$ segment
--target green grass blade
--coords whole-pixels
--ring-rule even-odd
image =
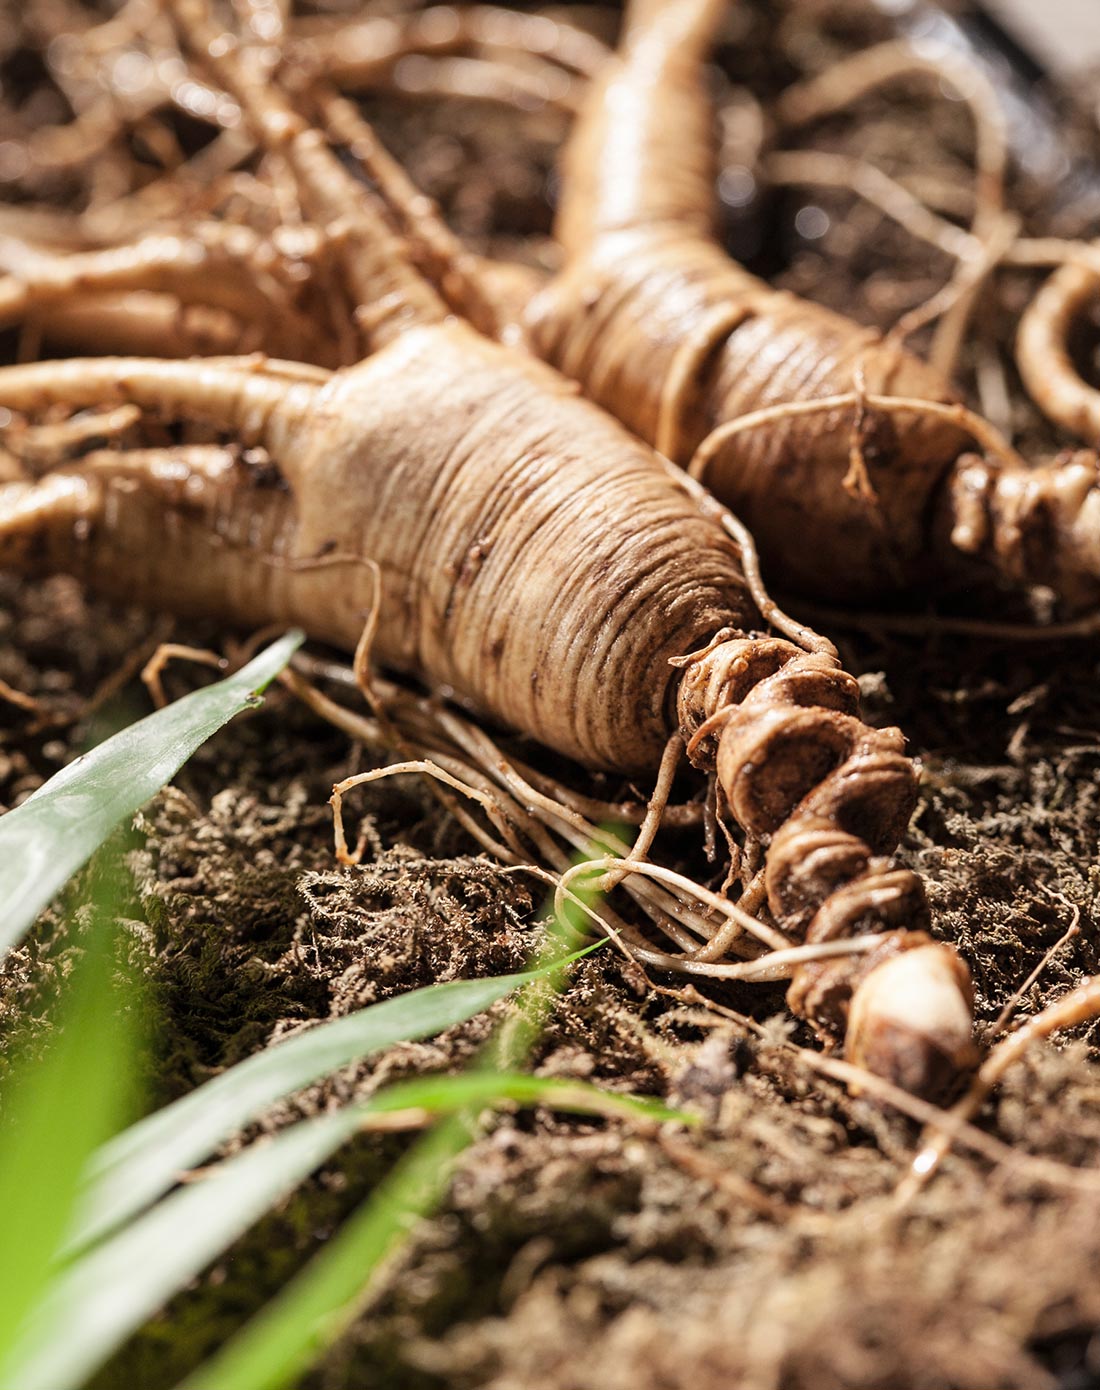
[[[369,1292],[368,1283],[374,1271],[408,1233],[415,1222],[434,1210],[446,1189],[456,1159],[474,1136],[471,1119],[479,1108],[506,1100],[584,1112],[615,1113],[655,1123],[667,1120],[694,1123],[695,1118],[656,1102],[609,1093],[583,1083],[512,1073],[475,1072],[452,1076],[423,1078],[391,1087],[368,1103],[372,1112],[425,1108],[435,1113],[454,1112],[419,1143],[301,1273],[216,1355],[180,1384],[177,1390],[283,1390],[349,1327]]]
[[[481,1012],[515,989],[541,979],[558,963],[521,974],[431,985],[326,1023],[261,1052],[128,1129],[98,1153],[89,1167],[86,1194],[67,1245],[70,1250],[93,1240],[120,1224],[171,1187],[180,1173],[207,1157],[218,1145],[276,1101],[351,1062],[396,1043],[430,1037]],[[570,961],[598,947],[602,942],[574,954]]]
[[[173,777],[190,755],[234,715],[256,703],[258,694],[279,673],[303,639],[301,633],[289,633],[227,679],[194,692],[116,734],[62,770],[19,807],[0,818],[0,956],[18,942],[41,911],[122,821],[133,814]]]
[[[59,1275],[39,1304],[1,1385],[7,1390],[76,1390],[153,1313],[354,1132],[362,1118],[346,1112],[299,1125],[223,1164],[212,1178],[183,1187],[115,1236],[98,1246]]]
[[[17,1064],[3,1092],[3,1130],[0,1134],[0,1207],[3,1229],[3,1255],[0,1259],[0,1386],[18,1385],[18,1379],[8,1372],[8,1358],[25,1322],[51,1280],[64,1232],[71,1220],[86,1157],[124,1122],[133,1101],[137,1083],[133,1072],[134,1014],[116,978],[112,944],[112,903],[96,902],[84,954],[74,969],[43,1056]]]
[[[304,1121],[220,1164],[210,1177],[181,1188],[132,1224],[79,1259],[58,1277],[40,1305],[5,1384],[23,1390],[76,1390],[129,1335],[272,1206],[374,1117],[412,1109],[462,1113],[504,1100],[558,1105],[571,1110],[619,1113],[650,1120],[686,1118],[653,1102],[610,1094],[580,1083],[518,1075],[475,1074],[406,1082],[335,1115]],[[372,1219],[364,1224],[361,1212],[285,1292],[237,1344],[228,1364],[244,1366],[228,1380],[224,1370],[199,1371],[195,1385],[208,1385],[204,1373],[221,1377],[208,1383],[259,1390],[268,1384],[272,1357],[289,1366],[308,1353],[319,1325],[330,1331],[361,1288],[368,1273],[417,1214],[437,1199],[450,1171],[439,1146],[453,1156],[465,1144],[466,1125],[433,1133],[387,1180],[369,1204]]]
[[[520,1072],[467,1071],[456,1075],[434,1075],[397,1083],[378,1093],[370,1102],[371,1113],[386,1113],[420,1108],[436,1115],[508,1101],[525,1106],[544,1104],[558,1110],[589,1114],[594,1113],[654,1124],[669,1122],[691,1125],[699,1123],[697,1116],[668,1106],[657,1100],[609,1091],[591,1084],[566,1079],[542,1077]]]
[[[405,1159],[394,1168],[367,1202],[358,1208],[319,1254],[226,1345],[175,1388],[179,1390],[278,1390],[293,1383],[351,1324],[368,1291],[371,1275],[417,1223],[439,1205],[459,1156],[472,1140],[474,1131],[464,1110],[445,1119],[419,1141]]]

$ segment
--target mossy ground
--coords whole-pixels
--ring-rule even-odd
[[[806,1070],[786,1048],[780,997],[727,990],[724,1001],[773,1022],[767,1037],[646,995],[613,953],[583,963],[559,1003],[536,1057],[538,1069],[666,1096],[703,1110],[708,1124],[684,1152],[601,1122],[504,1115],[464,1159],[443,1212],[423,1229],[350,1337],[308,1385],[507,1386],[1045,1386],[1061,1361],[1083,1366],[1100,1313],[1100,1193],[1055,1188],[958,1150],[909,1209],[893,1202],[918,1138],[913,1123]],[[417,781],[375,783],[362,796],[381,848],[361,870],[334,867],[326,793],[353,756],[344,741],[276,692],[265,710],[224,731],[142,816],[128,919],[130,953],[150,982],[147,1071],[152,1098],[163,1101],[290,1030],[423,983],[518,968],[537,935],[538,896],[475,854]],[[1097,771],[1100,718],[1095,651],[1045,652],[940,640],[852,646],[875,715],[903,721],[924,764],[921,805],[902,853],[928,877],[940,933],[959,942],[976,971],[979,1019],[987,1026],[1079,909],[1081,933],[1065,944],[1018,1006],[1030,1013],[1097,968]],[[97,1381],[97,1388],[168,1386],[311,1255],[402,1149],[402,1139],[361,1139],[161,1315]],[[1018,1150],[1094,1169],[1100,1145],[1100,1066],[1085,1037],[1036,1051],[1013,1072],[983,1116],[983,1127]],[[82,634],[95,632],[106,665],[142,636],[144,622],[86,603],[66,582],[8,591],[5,679],[15,652],[27,690],[62,689],[61,672],[90,688],[99,673]],[[403,1075],[462,1066],[488,1034],[484,1017],[430,1042],[393,1048],[278,1107],[261,1122],[267,1130]],[[41,1020],[69,950],[49,920],[5,969],[0,1018],[6,1031]],[[8,720],[6,798],[48,756]],[[48,597],[73,624],[68,650],[35,651],[32,637]]]

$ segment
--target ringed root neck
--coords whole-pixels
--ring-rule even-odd
[[[798,967],[787,996],[791,1008],[829,1041],[843,1037],[849,1058],[912,1092],[929,1096],[943,1090],[972,1062],[971,997],[968,971],[951,947],[933,942],[924,929],[930,916],[921,879],[909,870],[892,866],[888,858],[902,836],[916,802],[916,775],[899,729],[873,729],[858,718],[858,686],[833,657],[772,638],[738,637],[716,643],[685,665],[679,689],[677,714],[694,764],[714,771],[734,820],[766,844],[765,879],[769,907],[776,922],[792,938],[815,944],[880,932],[881,945],[869,953],[812,962]]]

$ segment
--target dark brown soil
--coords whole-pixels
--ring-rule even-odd
[[[762,1033],[649,994],[610,950],[582,963],[557,1005],[534,1061],[538,1070],[666,1097],[705,1114],[703,1130],[663,1142],[613,1123],[503,1114],[465,1156],[442,1212],[422,1228],[344,1344],[302,1383],[315,1390],[368,1386],[572,1390],[987,1390],[1100,1384],[1100,1037],[1095,1030],[1033,1050],[984,1109],[980,1127],[1013,1149],[1090,1171],[1088,1189],[956,1149],[927,1188],[904,1209],[894,1199],[919,1140],[913,1121],[812,1072],[786,1044],[812,1044],[784,1018],[780,994],[729,990],[715,997],[767,1024]],[[363,868],[335,868],[327,796],[334,781],[365,764],[365,755],[279,692],[207,745],[139,820],[126,925],[130,954],[149,982],[148,1102],[160,1104],[291,1030],[429,982],[517,969],[538,943],[541,893],[503,873],[469,843],[418,779],[379,782],[355,794],[371,830]],[[1078,914],[1080,931],[1053,955],[1016,1007],[1031,1014],[1099,967],[1100,653],[1094,640],[1052,646],[948,637],[930,620],[922,636],[840,627],[844,658],[861,675],[870,719],[902,725],[924,769],[920,804],[901,855],[929,881],[937,934],[958,943],[973,968],[984,1030]],[[151,619],[89,600],[68,579],[23,585],[0,580],[0,680],[39,699],[52,723],[34,730],[26,713],[0,703],[0,807],[15,805],[95,733],[146,708],[133,680],[86,715],[85,702],[165,633]],[[403,1148],[403,1139],[360,1139],[171,1305],[96,1380],[97,1390],[158,1390],[175,1382],[313,1254]],[[386,103],[372,109],[391,144],[472,238],[538,239],[548,228],[546,185],[558,131],[549,117],[533,128],[483,109],[441,112]],[[783,282],[886,323],[925,295],[946,266],[848,199],[812,196],[831,218],[828,236],[807,245],[790,229],[801,198],[776,195],[753,206]],[[773,85],[889,31],[859,0],[749,7],[749,51],[771,55],[749,72],[727,53],[731,72],[765,100]],[[861,149],[892,170],[919,158],[930,173],[966,180],[966,120],[954,106],[882,99],[867,104],[868,117],[807,133],[806,144]],[[262,1120],[266,1130],[404,1075],[460,1067],[490,1031],[482,1017],[431,1042],[397,1047],[303,1093]],[[72,944],[51,914],[0,974],[0,1030],[40,1029]],[[1004,344],[1028,280],[1006,285],[982,328]],[[1037,227],[1048,227],[1041,190],[1018,180],[1013,197]],[[224,645],[226,635],[177,624],[175,639]],[[668,852],[704,870],[698,847],[668,842]],[[173,669],[174,690],[203,678]],[[1040,426],[1022,406],[1020,422],[1039,440]],[[1055,216],[1059,231],[1073,230],[1073,209]]]

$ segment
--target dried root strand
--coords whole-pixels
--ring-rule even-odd
[[[1015,358],[1028,392],[1047,418],[1095,446],[1100,445],[1100,389],[1083,381],[1071,357],[1069,345],[1075,323],[1100,297],[1100,247],[1089,248],[1097,262],[1096,270],[1079,263],[1065,265],[1040,289],[1021,319]]]
[[[44,253],[12,238],[0,240],[0,268],[8,273],[0,282],[0,322],[12,322],[43,310],[57,310],[71,302],[135,292],[170,293],[180,305],[199,305],[226,312],[242,323],[259,322],[266,346],[275,352],[297,344],[306,355],[323,358],[325,351],[311,323],[294,302],[302,277],[291,260],[276,246],[264,243],[247,229],[206,222],[184,235],[161,233],[122,247],[62,256]],[[298,265],[303,254],[317,254],[316,239],[306,237],[296,249]]]
[[[491,104],[522,112],[551,112],[564,121],[575,114],[577,99],[573,91],[573,81],[559,69],[547,65],[533,71],[530,63],[518,65],[499,57],[491,59],[459,56],[432,58],[411,55],[400,60],[393,68],[376,74],[372,86],[410,96]]]
[[[181,660],[199,664],[224,672],[228,666],[226,658],[206,648],[198,648],[192,645],[169,642],[162,642],[157,647],[140,671],[141,679],[157,709],[165,708],[169,701],[163,685],[164,671],[171,662]]]
[[[892,395],[862,394],[853,391],[839,395],[784,403],[741,415],[716,427],[697,447],[688,466],[688,475],[701,481],[706,481],[707,470],[727,442],[743,433],[772,426],[784,420],[806,416],[819,416],[860,407],[890,415],[922,416],[947,423],[969,434],[993,458],[1011,467],[1025,469],[1027,464],[1003,436],[985,419],[961,404]]]
[[[89,450],[112,443],[121,444],[141,418],[141,410],[130,404],[83,413],[62,421],[34,426],[22,421],[15,421],[0,428],[0,441],[19,461],[24,471],[35,474],[61,466]]]
[[[355,323],[365,353],[395,340],[411,326],[443,322],[447,314],[446,305],[409,262],[402,240],[393,233],[382,211],[329,148],[321,132],[311,127],[278,89],[262,82],[239,58],[232,40],[214,21],[204,0],[169,0],[181,42],[239,104],[259,143],[268,153],[285,160],[307,215],[332,235],[341,272],[352,299]]]
[[[438,5],[404,15],[369,17],[362,20],[303,18],[295,22],[294,31],[302,60],[313,57],[331,75],[341,74],[341,66],[390,60],[408,53],[449,53],[472,47],[504,50],[556,63],[589,76],[595,75],[609,56],[606,46],[586,29],[578,27],[561,16],[521,12],[498,6],[473,4],[464,6]]]
[[[344,827],[342,807],[343,796],[353,788],[396,775],[414,772],[435,779],[479,805],[487,817],[502,835],[504,843],[490,841],[488,845],[492,853],[506,862],[515,863],[522,859],[523,849],[496,798],[452,774],[432,759],[418,759],[393,764],[349,777],[334,786],[330,802],[333,809],[337,860],[345,864],[358,863],[358,855],[349,852]]]
[[[294,59],[346,90],[395,82],[399,87],[498,101],[520,108],[569,101],[571,82],[594,75],[606,60],[607,50],[596,37],[558,17],[521,13],[486,4],[463,7],[439,6],[406,16],[387,16],[336,24],[299,21]],[[475,72],[479,80],[470,83],[465,76]]]
[[[847,107],[879,88],[912,77],[939,82],[948,81],[966,103],[973,117],[976,136],[977,196],[973,227],[975,236],[997,220],[1004,207],[1008,148],[1007,127],[1000,99],[989,78],[974,64],[943,49],[932,56],[919,53],[908,43],[891,41],[862,51],[829,67],[824,73],[787,88],[775,105],[776,118],[787,127],[804,126]]]
[[[492,281],[484,275],[485,263],[466,249],[450,231],[432,200],[417,190],[400,165],[388,152],[352,103],[332,93],[322,91],[314,96],[329,135],[344,146],[373,182],[389,210],[398,216],[401,231],[420,252],[418,264],[428,278],[440,288],[448,303],[489,337],[504,338],[514,317],[491,293]]]
[[[956,259],[963,260],[980,252],[980,243],[972,234],[933,211],[904,185],[864,159],[825,151],[782,151],[769,154],[763,162],[763,170],[770,182],[781,185],[810,185],[838,189],[856,194],[918,239]]]

